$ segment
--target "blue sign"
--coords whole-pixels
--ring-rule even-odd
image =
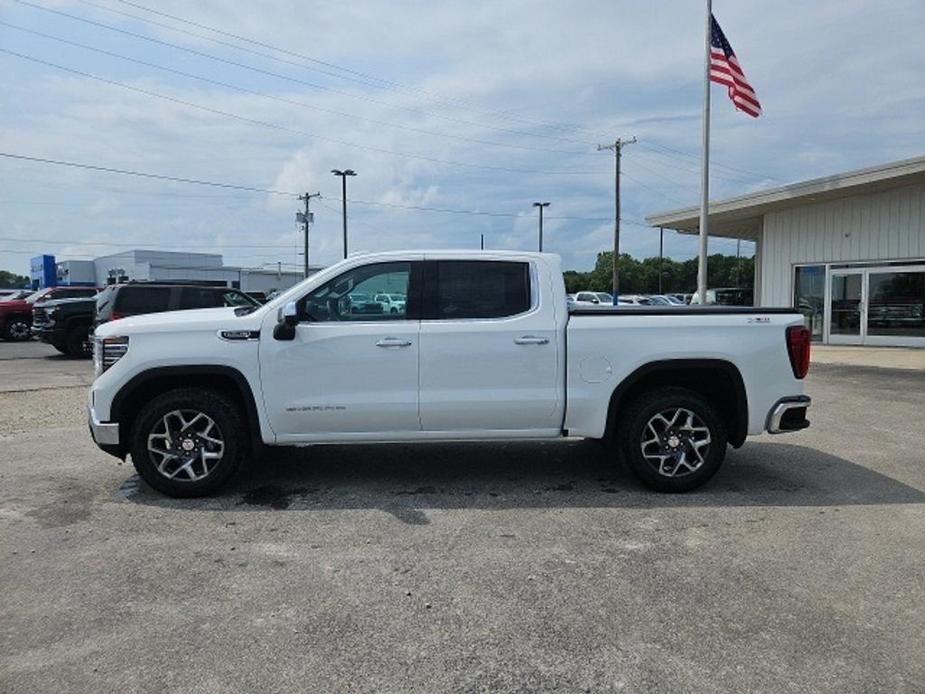
[[[57,286],[57,274],[55,258],[53,255],[40,255],[32,258],[30,262],[31,268],[31,280],[33,288],[38,289],[49,287]]]

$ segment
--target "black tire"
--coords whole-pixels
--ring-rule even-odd
[[[150,486],[168,496],[182,498],[206,496],[215,493],[232,478],[242,465],[246,450],[247,428],[238,406],[226,396],[216,391],[197,389],[177,389],[156,397],[143,407],[137,416],[131,430],[130,450],[133,463],[138,473]],[[204,458],[194,463],[193,471],[205,473],[201,479],[169,479],[167,475],[188,459],[175,458],[164,474],[158,470],[158,464],[166,459],[148,451],[148,441],[151,434],[159,435],[165,416],[176,411],[201,413],[212,420],[224,445],[220,459],[206,472],[202,467],[206,462]],[[192,428],[186,433],[186,438],[200,440]],[[165,439],[158,439],[155,445],[168,447]],[[182,433],[175,428],[172,434]],[[204,442],[202,448],[212,445]]]
[[[11,316],[7,322],[4,331],[4,339],[11,341],[25,341],[30,339],[31,335],[31,322],[28,318],[21,316]]]
[[[92,350],[87,348],[88,344],[89,327],[88,323],[71,327],[67,333],[65,341],[65,353],[70,356],[76,358],[87,358],[92,356]]]
[[[623,459],[637,478],[653,490],[669,493],[687,492],[703,485],[718,471],[725,457],[728,439],[725,423],[713,405],[699,393],[684,388],[666,387],[650,391],[635,399],[618,414],[619,424],[617,442]],[[679,425],[671,428],[664,425],[658,415],[668,413],[664,421],[668,421],[673,411],[681,411]],[[643,453],[643,445],[646,440],[658,442],[647,445],[648,459]],[[701,447],[699,457],[694,449],[693,441]],[[657,462],[654,458],[663,453],[665,459]],[[687,420],[687,412],[693,413],[695,419]],[[688,460],[696,467],[693,471],[688,469]],[[708,434],[710,443],[704,445],[703,438]],[[693,428],[687,426],[689,421],[695,424]],[[648,428],[651,421],[655,429]],[[663,437],[658,436],[664,427]]]

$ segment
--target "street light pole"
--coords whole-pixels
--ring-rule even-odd
[[[343,230],[343,256],[345,260],[348,256],[347,214],[347,197],[346,178],[349,176],[355,176],[358,174],[351,169],[338,170],[332,168],[331,173],[342,178],[342,208]]]
[[[543,252],[543,216],[544,208],[549,206],[550,202],[534,202],[532,206],[539,208],[539,237],[538,248],[539,252]]]

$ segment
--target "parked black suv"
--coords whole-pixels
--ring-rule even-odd
[[[94,326],[129,316],[161,312],[192,309],[226,307],[260,307],[259,303],[239,290],[221,286],[213,286],[188,283],[169,283],[140,281],[108,286],[97,295]]]
[[[32,332],[44,342],[53,345],[58,351],[73,357],[88,357],[92,355],[92,348],[89,339],[89,331],[94,319],[96,302],[95,297],[52,300],[36,306],[33,310]]]

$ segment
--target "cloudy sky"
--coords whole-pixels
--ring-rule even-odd
[[[64,258],[91,257],[133,247],[221,251],[232,265],[299,264],[300,233],[293,216],[300,204],[290,193],[320,191],[310,247],[313,264],[334,262],[341,256],[340,185],[331,168],[355,168],[348,190],[351,251],[431,247],[477,248],[482,233],[489,248],[535,249],[537,223],[532,201],[549,201],[545,249],[562,254],[566,267],[585,270],[612,241],[613,155],[596,152],[596,144],[636,136],[640,142],[624,149],[623,212],[624,250],[638,256],[657,255],[658,235],[642,223],[647,214],[697,203],[704,3],[696,0],[539,2],[520,0],[346,2],[175,0],[0,0],[0,152],[264,190],[239,190],[115,174],[0,157],[0,268],[28,273],[28,257],[45,251]],[[717,198],[925,153],[925,3],[921,0],[818,0],[812,3],[716,0],[714,10],[762,103],[765,116],[755,120],[734,111],[722,88],[714,85],[712,193]],[[682,259],[695,254],[694,238],[667,235],[666,253]],[[735,241],[715,240],[710,251],[735,251]]]

